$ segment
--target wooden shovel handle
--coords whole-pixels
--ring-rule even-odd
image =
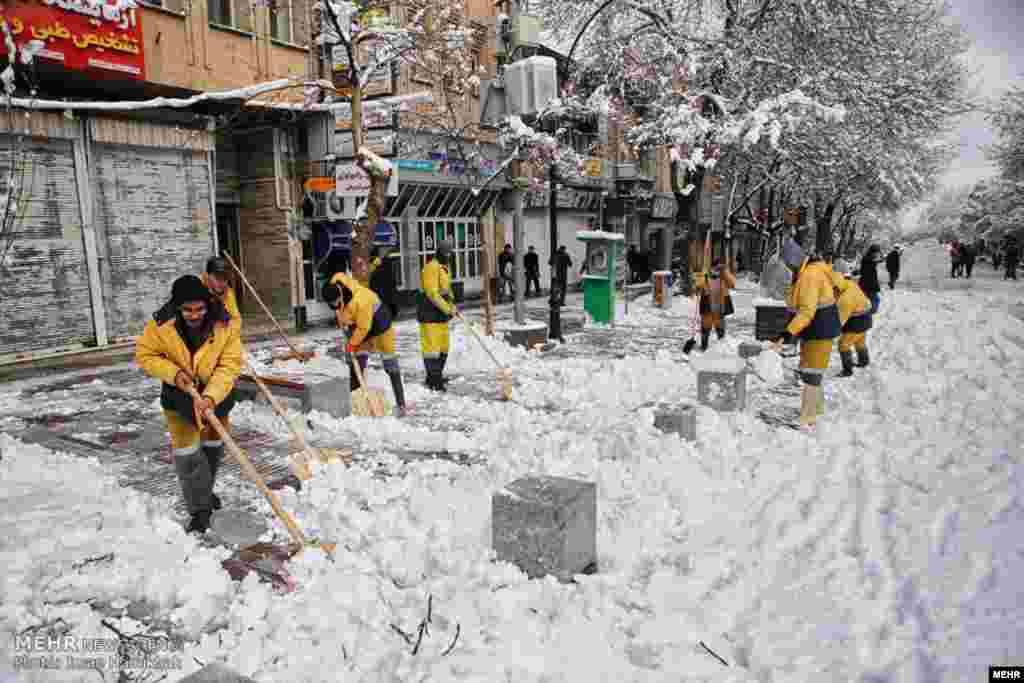
[[[285,410],[263,381],[257,374],[255,370],[249,361],[248,355],[243,350],[243,358],[251,373],[252,378],[257,385],[263,395],[268,401],[277,415],[285,422],[289,430],[300,446],[310,457],[316,457],[310,448],[300,431],[296,429],[288,418]]]
[[[301,546],[305,546],[306,540],[304,534],[291,516],[282,506],[275,493],[268,487],[260,474],[243,451],[226,431],[212,410],[207,410],[204,416],[217,433],[227,448],[238,461],[241,468],[245,475],[252,480],[268,502],[276,515],[286,527],[294,542]],[[193,398],[197,400],[202,399],[193,387],[190,392]]]
[[[456,313],[456,315],[465,325],[470,332],[477,340],[485,351],[488,354],[499,370],[505,370],[505,369],[487,346],[465,318],[460,313]]]
[[[262,300],[255,289],[248,280],[242,271],[226,251],[222,254],[236,272],[247,287],[253,296],[273,323],[282,337],[295,354],[302,358],[303,356],[302,352],[297,349],[269,309]]]

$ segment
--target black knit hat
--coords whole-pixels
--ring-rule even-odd
[[[186,275],[178,278],[173,284],[172,289],[171,300],[175,307],[180,306],[188,302],[201,301],[208,304],[212,298],[210,291],[197,276],[191,275]]]

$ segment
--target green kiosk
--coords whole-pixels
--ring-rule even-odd
[[[617,275],[617,266],[626,237],[618,233],[599,231],[578,231],[575,237],[586,244],[585,273],[583,277],[584,295],[584,308],[592,322],[600,324],[613,324],[615,317],[615,287]]]

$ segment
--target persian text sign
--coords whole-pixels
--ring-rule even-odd
[[[128,78],[144,80],[145,72],[141,15],[139,10],[132,8],[120,9],[114,0],[31,0],[9,4],[4,16],[19,51],[29,43],[38,40],[44,47],[36,53],[37,57],[60,62],[68,69],[81,70],[100,70],[119,73]],[[0,48],[6,55],[6,49],[0,42]]]
[[[340,197],[359,197],[367,195],[371,186],[370,178],[356,163],[341,163],[336,166],[336,185],[335,194]]]

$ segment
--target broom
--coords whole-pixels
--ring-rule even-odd
[[[467,328],[476,339],[498,368],[497,375],[504,401],[510,401],[512,398],[512,377],[510,369],[503,367],[466,319],[462,316],[460,312],[456,311],[455,315],[465,324]]]
[[[243,357],[248,365],[255,381],[261,392],[271,405],[276,414],[286,423],[292,435],[300,450],[289,455],[289,465],[295,475],[298,479],[306,481],[312,478],[312,473],[309,467],[310,461],[315,461],[325,464],[340,460],[350,462],[352,455],[351,449],[323,449],[311,447],[306,441],[300,430],[288,418],[284,409],[249,363],[248,358],[243,351]]]
[[[206,411],[203,415],[219,436],[227,448],[238,462],[245,477],[253,481],[270,505],[275,514],[284,525],[292,539],[291,550],[291,556],[296,555],[308,546],[318,546],[329,556],[333,554],[336,543],[322,543],[307,540],[304,534],[293,518],[282,506],[276,495],[266,484],[263,478],[244,452],[237,444],[223,426],[212,409]],[[203,399],[193,385],[189,390],[189,394],[197,401]],[[253,550],[256,546],[250,546],[242,550]],[[197,427],[202,428],[201,422]]]

